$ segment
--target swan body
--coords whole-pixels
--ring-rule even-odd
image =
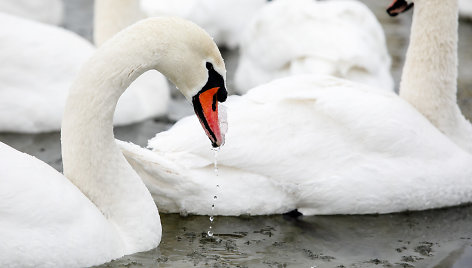
[[[352,214],[385,213],[436,208],[472,202],[472,156],[465,136],[454,134],[467,132],[468,122],[459,120],[460,113],[455,102],[455,88],[457,52],[457,0],[416,0],[410,44],[399,96],[392,92],[338,78],[314,75],[302,75],[279,79],[251,90],[241,97],[231,97],[227,102],[230,126],[226,144],[218,155],[218,177],[213,173],[214,154],[198,142],[205,137],[196,132],[198,122],[193,116],[182,120],[167,132],[160,133],[148,143],[151,151],[126,143],[120,144],[125,156],[144,181],[161,211],[201,214],[235,215],[248,214],[252,215],[282,213],[296,209],[305,215],[320,214]],[[176,142],[189,133],[196,133],[187,143]],[[430,32],[449,33],[439,39]],[[395,2],[405,8],[407,3],[402,1]],[[210,209],[216,203],[215,210]]]
[[[394,90],[394,83],[390,72],[391,60],[387,50],[385,36],[382,28],[375,16],[365,5],[357,1],[277,0],[266,5],[254,18],[243,35],[241,45],[240,62],[235,75],[235,85],[238,91],[243,93],[256,86],[279,78],[296,74],[307,74],[312,73],[330,75],[367,84],[379,88],[390,90]]]
[[[95,49],[89,42],[73,33],[60,28],[0,13],[0,21],[3,26],[0,30],[0,40],[3,48],[0,54],[0,58],[3,63],[0,69],[0,131],[37,133],[38,132],[54,131],[60,129],[62,116],[68,91],[82,64],[94,53]],[[167,82],[162,75],[154,71],[150,72],[139,78],[123,96],[118,105],[114,123],[118,125],[123,125],[166,113],[169,94]]]
[[[0,143],[0,224],[0,267],[86,267],[101,264],[124,255],[149,250],[159,245],[162,232],[158,210],[149,192],[139,177],[127,162],[113,139],[113,115],[118,100],[128,86],[140,75],[151,69],[155,69],[167,74],[186,97],[200,96],[198,100],[204,100],[207,92],[204,88],[211,76],[205,65],[211,63],[213,67],[212,72],[218,72],[224,82],[225,71],[223,61],[216,46],[208,35],[195,24],[177,18],[162,18],[145,20],[127,28],[102,46],[84,65],[71,87],[65,108],[61,136],[64,176],[51,167],[33,157],[15,150],[7,145]],[[218,122],[206,117],[215,104],[195,101],[205,113],[200,119],[208,123],[207,132],[216,133]],[[221,137],[216,135],[215,143],[221,144]],[[211,84],[224,88],[225,84]],[[184,57],[180,61],[176,55]]]
[[[4,267],[82,267],[96,265],[124,255],[125,251],[117,230],[112,223],[107,220],[96,206],[75,186],[65,177],[54,169],[43,162],[29,155],[20,152],[0,142],[0,157],[2,164],[0,171],[0,216],[0,235],[2,239],[0,243],[0,264]]]
[[[177,16],[187,19],[196,23],[207,31],[214,39],[219,46],[224,46],[233,49],[238,46],[243,32],[251,20],[260,9],[266,4],[267,0],[175,0],[171,1],[161,0],[141,0],[141,5],[143,12],[149,16],[166,16],[170,15]]]
[[[234,96],[227,101],[230,128],[226,137],[226,143],[217,156],[219,176],[215,176],[213,166],[214,154],[201,143],[205,135],[197,135],[198,121],[193,117],[185,118],[168,131],[157,134],[149,143],[150,151],[131,144],[122,143],[121,147],[128,160],[144,181],[161,211],[200,214],[210,214],[213,194],[217,193],[215,213],[220,215],[263,214],[282,213],[297,209],[305,215],[320,214],[351,214],[384,213],[449,206],[472,201],[472,185],[470,181],[472,173],[472,157],[453,143],[410,105],[392,92],[385,92],[359,84],[330,77],[304,76],[293,76],[278,80],[253,89],[242,97]],[[180,142],[186,133],[196,133],[193,139]]]
[[[44,0],[40,1],[20,0],[4,0],[0,2],[0,12],[8,13],[9,14],[26,18],[38,21],[45,23],[56,25],[61,25],[63,18],[63,13],[64,9],[62,0]]]

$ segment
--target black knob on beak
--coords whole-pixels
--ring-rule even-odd
[[[227,91],[225,87],[220,87],[217,93],[217,99],[219,102],[223,102],[226,101],[228,95]]]

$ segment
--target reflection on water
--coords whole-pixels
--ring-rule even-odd
[[[397,267],[472,267],[472,206],[463,207],[441,210],[388,215],[354,216],[320,216],[295,218],[285,215],[258,217],[219,217],[214,227],[214,233],[218,240],[208,238],[205,233],[208,221],[207,216],[193,216],[183,217],[176,214],[162,214],[163,238],[159,248],[148,252],[136,254],[102,266],[107,267],[125,266],[130,267],[152,266],[167,267],[199,267],[203,266],[220,267]]]

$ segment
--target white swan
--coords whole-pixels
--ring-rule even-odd
[[[178,16],[193,21],[206,30],[214,39],[218,45],[234,48],[238,46],[243,31],[250,21],[253,16],[257,13],[259,9],[265,5],[266,0],[174,0],[170,1],[164,0],[123,0],[128,3],[135,2],[129,5],[134,7],[134,11],[138,9],[142,16],[169,16],[167,15]],[[115,29],[123,26],[110,24],[104,25],[103,32],[104,36],[108,32],[112,33],[117,32]],[[107,0],[111,4],[115,1]],[[128,8],[128,13],[132,10]],[[97,40],[100,40],[100,35]]]
[[[357,1],[278,0],[268,4],[259,11],[245,31],[241,43],[240,61],[235,76],[235,85],[238,91],[244,93],[254,87],[281,77],[297,74],[306,74],[313,73],[331,75],[389,90],[394,90],[394,83],[390,72],[391,60],[387,50],[385,36],[382,28],[375,16],[365,5]]]
[[[40,21],[40,22],[58,25],[62,23],[64,9],[62,0],[43,0],[39,1],[23,0],[2,0],[0,3],[0,12],[2,12],[17,16],[23,17],[29,19]]]
[[[218,135],[217,104],[213,97],[217,93],[218,99],[225,97],[224,79],[225,73],[223,61],[216,46],[205,32],[193,23],[174,18],[148,19],[128,28],[107,43],[85,64],[71,88],[66,107],[62,129],[62,152],[65,176],[33,157],[15,150],[0,142],[0,158],[2,162],[0,169],[0,267],[80,267],[96,265],[129,254],[154,248],[159,244],[161,237],[161,225],[157,208],[144,184],[123,157],[113,138],[113,113],[119,97],[132,81],[145,71],[155,68],[164,73],[171,79],[186,97],[193,99],[197,111],[206,125],[205,131],[215,134],[209,138],[217,145],[222,144],[222,136]],[[211,63],[214,68],[206,70]]]
[[[83,63],[93,54],[95,48],[86,40],[69,31],[56,27],[0,13],[0,41],[2,45],[0,56],[2,63],[0,67],[0,131],[33,133],[60,130],[60,126],[68,89]],[[114,121],[115,125],[122,125],[165,114],[167,110],[167,104],[170,98],[167,82],[161,74],[151,71],[139,78],[123,96],[118,105]]]
[[[407,102],[394,93],[335,78],[306,75],[281,79],[251,90],[243,97],[231,97],[227,102],[230,127],[225,145],[218,156],[219,177],[215,176],[213,170],[213,153],[201,145],[205,136],[197,133],[198,123],[196,117],[189,117],[179,122],[169,131],[158,134],[149,144],[153,151],[145,150],[131,144],[121,144],[126,157],[147,185],[161,211],[227,215],[283,213],[295,209],[307,215],[321,214],[387,213],[408,210],[418,210],[450,206],[472,201],[472,155],[464,150],[436,128],[419,112]],[[417,91],[426,96],[429,90],[437,90],[432,85],[456,79],[453,73],[456,67],[453,61],[442,62],[455,52],[456,38],[449,39],[446,35],[457,35],[457,0],[415,0],[415,11],[409,58],[419,45],[433,54],[427,54],[430,65],[429,73],[419,70],[415,77],[424,81],[423,76],[432,81],[420,88],[402,87],[403,90]],[[433,29],[441,29],[442,38],[431,38],[418,45],[415,35],[429,37]],[[437,52],[438,40],[446,40],[447,48]],[[215,193],[217,197],[215,212],[210,210]],[[180,143],[189,133],[195,133],[194,138]],[[435,14],[433,20],[420,14]],[[426,68],[420,64],[416,68]]]

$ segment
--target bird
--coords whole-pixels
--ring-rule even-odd
[[[4,64],[0,68],[0,79],[1,83],[0,98],[0,132],[14,132],[35,133],[55,131],[60,129],[61,121],[68,89],[83,63],[93,54],[96,48],[86,40],[76,34],[61,28],[14,16],[4,13],[0,13],[0,21],[3,26],[0,30],[0,39],[3,48],[0,54],[0,58]],[[133,83],[130,88],[119,101],[114,121],[114,125],[124,125],[165,114],[170,97],[168,85],[163,75],[155,71],[150,71],[142,76]],[[115,6],[121,6],[119,0]]]
[[[226,103],[229,127],[225,144],[218,153],[216,160],[213,152],[201,143],[205,136],[195,132],[199,122],[194,116],[184,118],[167,131],[159,133],[147,143],[150,150],[125,142],[119,143],[124,155],[146,184],[160,210],[166,212],[207,215],[260,215],[285,213],[295,210],[304,215],[392,213],[410,210],[424,210],[472,202],[472,156],[465,140],[461,140],[449,132],[415,102],[424,100],[425,104],[440,103],[445,105],[436,107],[438,118],[449,109],[454,111],[457,104],[449,99],[455,91],[454,87],[457,69],[455,62],[457,43],[457,0],[415,0],[411,38],[401,84],[400,95],[356,82],[324,75],[299,75],[279,79],[252,89],[242,96],[231,96]],[[405,0],[395,0],[388,10],[393,15],[412,7]],[[449,127],[456,130],[460,128],[470,122],[451,121]],[[424,98],[408,98],[409,93],[415,96],[415,92]],[[194,137],[181,142],[191,132]],[[219,175],[213,171],[216,162]]]
[[[226,70],[218,48],[207,33],[195,24],[178,18],[153,18],[139,22],[120,32],[98,49],[83,66],[71,87],[64,114],[61,136],[64,176],[40,160],[0,143],[0,238],[0,267],[80,267],[97,265],[133,253],[149,250],[158,246],[161,239],[162,229],[158,210],[147,188],[123,156],[114,140],[112,123],[114,111],[119,97],[138,76],[150,69],[157,69],[166,75],[195,106],[195,110],[213,145],[217,147],[223,143],[224,137],[220,131],[218,119],[218,101],[223,101],[226,96],[225,80]]]
[[[254,15],[266,4],[267,0],[176,0],[172,1],[148,0],[125,0],[120,2],[117,7],[116,1],[108,0],[97,0],[95,3],[95,11],[94,30],[94,41],[98,45],[120,30],[141,18],[161,16],[176,16],[184,18],[194,22],[205,29],[214,39],[218,45],[229,49],[234,49],[238,47],[242,34]],[[109,17],[122,18],[118,20],[105,20],[99,19],[104,16]]]
[[[394,82],[390,71],[391,59],[387,49],[385,34],[378,20],[369,8],[359,1],[348,1],[277,0],[267,4],[258,12],[244,32],[240,47],[240,59],[235,76],[235,86],[238,92],[242,94],[254,87],[271,81],[275,79],[296,74],[307,74],[311,73],[331,75],[366,84],[382,89],[394,91]]]
[[[58,25],[62,24],[63,18],[63,14],[64,8],[62,0],[46,0],[40,1],[18,0],[5,0],[0,2],[0,12],[6,13],[12,15],[18,16],[37,21],[54,25]]]

